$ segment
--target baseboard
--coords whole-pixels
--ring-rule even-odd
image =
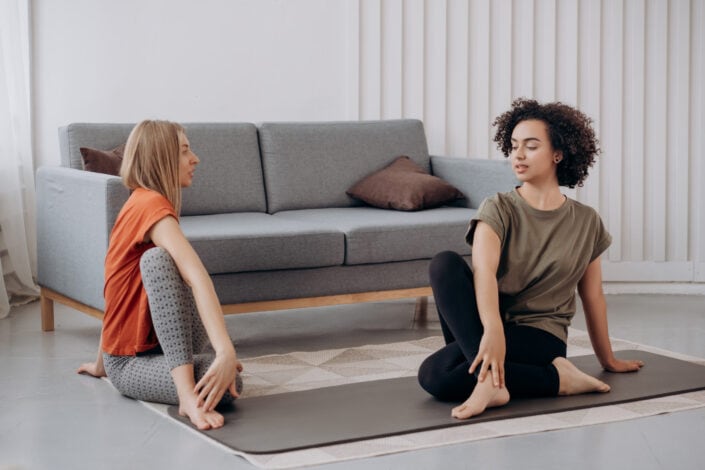
[[[700,263],[695,263],[695,267],[694,280],[697,282],[705,282],[705,262],[698,262]]]
[[[603,272],[603,281],[613,283],[644,283],[648,284],[657,283],[681,283],[686,284],[691,283],[697,280],[695,276],[695,263],[691,261],[684,261],[680,262],[670,261],[666,262],[646,261],[630,262],[632,261],[612,262],[606,260],[602,262]]]
[[[607,281],[603,283],[603,290],[605,294],[615,295],[622,294],[645,294],[668,295],[701,295],[705,296],[705,282],[625,282]],[[383,302],[416,303],[416,298],[401,298],[402,299],[379,300]],[[435,300],[431,294],[426,298],[429,305],[435,305]]]
[[[705,283],[690,283],[646,282],[604,282],[603,289],[606,294],[654,294],[677,295],[701,295],[705,296]]]

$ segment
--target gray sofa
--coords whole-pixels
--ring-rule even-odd
[[[184,190],[181,226],[211,275],[226,314],[409,297],[423,298],[430,294],[426,268],[434,253],[450,249],[469,255],[463,232],[481,200],[490,194],[511,189],[516,182],[506,162],[429,156],[422,122],[415,120],[307,123],[194,123],[185,125],[191,145],[200,158],[193,186]],[[97,317],[103,316],[103,264],[111,228],[129,193],[117,177],[82,170],[81,146],[108,150],[125,142],[133,124],[77,124],[59,129],[62,167],[46,166],[37,171],[38,282],[42,289],[42,329],[53,330],[53,304],[55,300]],[[467,197],[454,205],[415,212],[403,212],[369,207],[348,196],[345,191],[359,179],[385,166],[402,154],[460,189]]]

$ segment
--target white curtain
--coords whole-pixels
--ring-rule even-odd
[[[34,299],[39,292],[34,280],[36,273],[36,250],[34,174],[31,136],[30,93],[29,0],[1,0],[0,5],[0,271],[0,319],[9,315],[11,307]]]

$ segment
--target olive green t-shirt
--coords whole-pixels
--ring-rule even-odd
[[[515,190],[507,193],[500,193],[485,199],[471,221],[466,236],[467,243],[472,246],[474,231],[479,220],[486,223],[498,234],[501,244],[501,252],[497,275],[499,292],[500,310],[506,323],[530,326],[540,328],[567,342],[567,329],[576,309],[575,295],[577,286],[589,263],[598,257],[611,244],[611,237],[605,228],[600,217],[594,209],[569,198],[558,209],[547,211],[532,208]]]

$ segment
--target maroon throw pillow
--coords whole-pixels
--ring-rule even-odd
[[[386,167],[363,178],[346,191],[348,195],[375,207],[405,211],[413,211],[431,208],[443,205],[465,197],[458,189],[441,179],[428,173],[407,156],[400,156]]]
[[[82,156],[84,169],[88,171],[101,173],[118,176],[125,148],[125,143],[111,150],[100,150],[87,147],[81,147],[80,152]]]

